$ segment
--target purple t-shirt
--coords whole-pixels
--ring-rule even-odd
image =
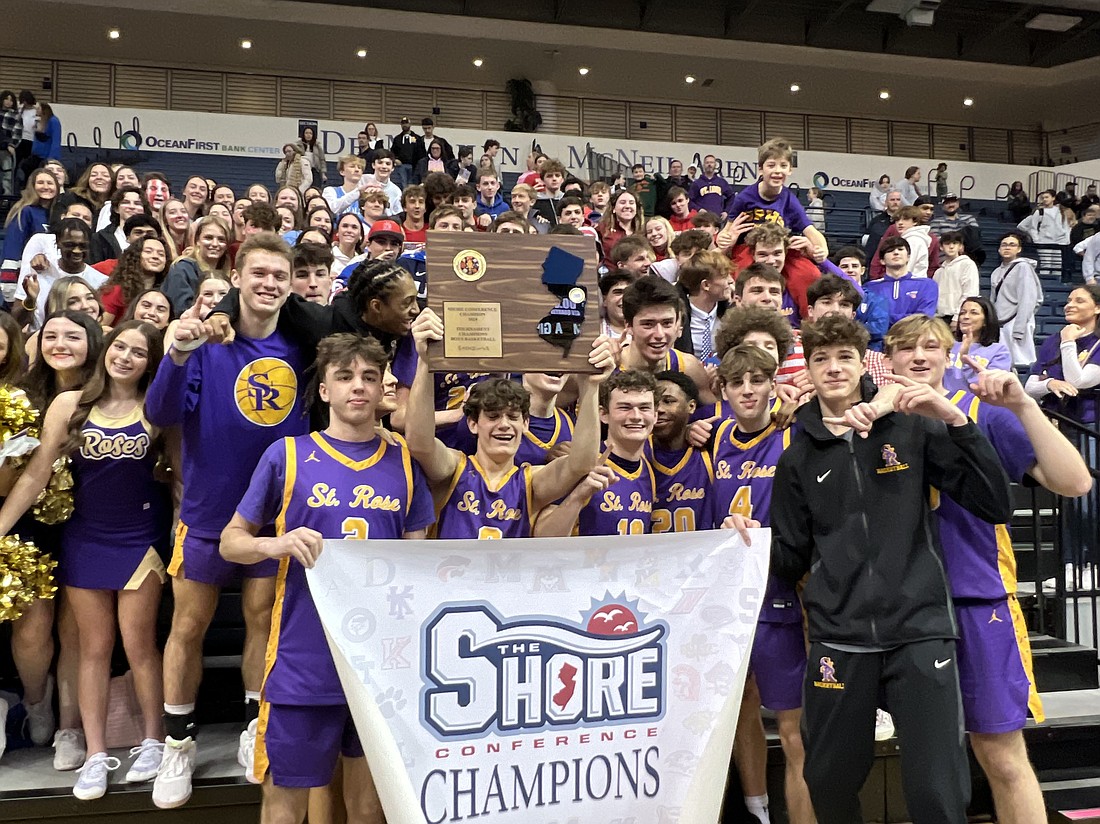
[[[945,567],[953,598],[995,600],[1016,592],[1016,566],[1007,525],[992,525],[978,518],[942,494],[936,510]],[[957,391],[950,395],[951,401],[973,421],[993,445],[1009,478],[1019,484],[1037,460],[1034,449],[1018,418],[1006,409],[983,403],[967,391]]]
[[[962,342],[956,342],[951,351],[943,378],[943,385],[947,391],[963,390],[967,391],[971,382],[977,382],[977,374],[962,359],[960,353]],[[1012,369],[1011,353],[1004,344],[998,341],[988,346],[972,345],[968,353],[976,362],[985,368],[1008,370]]]
[[[308,433],[309,423],[302,395],[302,365],[300,350],[279,331],[261,340],[238,335],[229,345],[203,344],[179,367],[166,354],[145,398],[146,415],[151,424],[161,427],[180,426],[182,431],[183,497],[179,519],[198,537],[217,538],[231,519],[235,507],[248,485],[250,472],[267,448],[282,437]]]
[[[740,214],[747,214],[753,224],[771,222],[787,228],[794,234],[801,234],[805,228],[811,224],[802,206],[790,189],[784,186],[776,199],[769,201],[760,195],[758,182],[745,188],[736,195],[730,214],[731,220]]]

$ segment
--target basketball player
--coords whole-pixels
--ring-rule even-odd
[[[434,537],[492,539],[530,536],[533,521],[541,508],[563,496],[597,464],[599,449],[597,385],[615,367],[609,340],[603,336],[595,340],[588,361],[601,372],[580,381],[577,420],[569,453],[543,466],[516,466],[516,457],[529,419],[530,399],[525,388],[505,378],[492,378],[474,385],[463,407],[467,425],[478,441],[472,457],[446,446],[436,437],[431,378],[427,358],[428,341],[443,339],[443,321],[430,309],[425,309],[413,324],[412,332],[418,359],[407,408],[408,445],[433,487],[438,515]]]
[[[798,411],[799,429],[777,463],[772,498],[772,571],[793,583],[809,573],[803,596],[811,643],[803,690],[803,737],[806,753],[804,775],[818,820],[823,824],[846,824],[863,820],[858,795],[872,764],[876,702],[883,688],[901,740],[903,787],[913,824],[965,824],[970,788],[968,763],[963,743],[955,622],[927,497],[930,485],[950,495],[984,520],[1003,523],[1013,511],[1008,484],[994,449],[965,414],[936,391],[902,376],[893,407],[904,414],[887,415],[861,437],[855,437],[847,413],[863,399],[862,360],[869,334],[855,321],[833,314],[802,327],[805,352],[816,397]],[[731,526],[758,525],[758,521],[734,514]]]
[[[540,466],[563,454],[570,448],[575,424],[568,413],[557,405],[557,400],[566,383],[566,376],[560,373],[527,373],[522,376],[522,386],[529,394],[529,419],[514,461],[519,465]],[[464,418],[439,433],[440,440],[450,447],[458,449],[468,456],[475,454],[477,447],[477,440]]]
[[[737,728],[734,754],[748,810],[763,822],[769,820],[766,775],[766,741],[760,714],[761,705],[775,712],[785,759],[785,790],[789,820],[794,824],[811,824],[815,821],[807,787],[803,778],[804,754],[800,730],[803,680],[806,664],[801,605],[793,584],[770,574],[751,653],[750,671]],[[773,479],[778,459],[790,442],[791,430],[777,428],[772,421],[771,398],[775,391],[777,364],[772,354],[758,346],[744,342],[726,352],[718,371],[723,397],[732,417],[719,424],[711,452],[716,479],[712,490],[715,516],[712,528],[721,527],[728,516],[738,514],[768,527]]]
[[[656,375],[656,416],[648,456],[655,474],[656,492],[650,530],[655,534],[713,528],[713,498],[709,493],[714,483],[714,474],[709,453],[691,446],[687,440],[688,425],[698,403],[698,392],[694,382],[682,372],[661,372]]]
[[[656,380],[650,372],[632,370],[615,373],[600,385],[600,421],[607,426],[606,450],[601,464],[593,468],[556,507],[548,507],[539,517],[534,533],[536,537],[645,534],[650,532],[656,489],[655,473],[645,451],[656,421]]]
[[[1022,731],[1029,711],[1038,724],[1045,718],[1035,686],[1025,619],[1016,598],[1016,565],[1007,524],[987,524],[943,493],[936,510],[946,569],[958,623],[958,652],[964,716],[973,750],[989,781],[999,821],[1008,824],[1042,821],[1046,816],[1041,789],[1028,760]],[[893,371],[944,394],[990,439],[1012,481],[1037,483],[1060,496],[1074,497],[1088,493],[1092,482],[1087,465],[1072,444],[1058,431],[1010,371],[985,369],[976,363],[970,364],[979,375],[972,391],[945,392],[943,377],[954,340],[948,326],[940,319],[914,314],[895,323],[885,337],[886,354]]]
[[[256,564],[277,560],[280,597],[276,604],[267,656],[260,727],[255,758],[255,776],[264,777],[262,821],[298,824],[305,819],[310,787],[324,787],[332,780],[338,757],[343,754],[344,801],[351,821],[373,824],[385,822],[376,790],[306,580],[305,570],[314,566],[325,538],[361,540],[420,539],[433,518],[431,498],[419,469],[401,439],[376,430],[376,411],[382,399],[386,352],[374,338],[339,333],[321,341],[315,366],[316,395],[329,407],[329,425],[323,432],[285,438],[266,449],[233,518],[222,534],[221,555],[232,564]],[[258,537],[262,526],[274,523],[277,537]]]
[[[682,299],[675,286],[656,276],[644,276],[627,288],[622,300],[622,309],[629,336],[625,336],[621,343],[629,339],[629,344],[622,347],[619,367],[624,370],[640,370],[653,374],[663,371],[683,372],[696,383],[702,403],[713,403],[715,399],[710,388],[710,380],[702,363],[694,356],[674,349],[673,344],[679,335]]]
[[[189,799],[196,756],[194,710],[202,669],[202,642],[215,610],[221,588],[240,579],[246,632],[242,661],[247,729],[242,733],[237,760],[250,774],[264,658],[275,591],[276,562],[242,566],[225,560],[218,553],[218,540],[247,484],[251,471],[266,448],[281,437],[305,433],[309,429],[298,387],[303,368],[298,348],[276,329],[279,311],[290,292],[292,254],[285,241],[270,232],[249,237],[238,251],[232,282],[240,289],[240,310],[233,342],[223,346],[205,345],[203,322],[194,317],[180,320],[175,339],[146,395],[146,416],[156,427],[180,426],[182,439],[183,499],[169,574],[173,575],[174,609],[172,626],[164,652],[165,747],[160,769],[154,783],[153,801],[159,808],[179,807]]]

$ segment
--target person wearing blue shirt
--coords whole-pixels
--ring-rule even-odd
[[[868,331],[870,335],[869,350],[882,352],[884,337],[890,325],[889,306],[882,295],[863,289],[860,303],[856,308],[855,317]],[[863,284],[866,272],[866,257],[862,250],[855,246],[845,246],[836,251],[831,257],[832,262],[849,279],[855,283]]]
[[[880,247],[880,255],[886,266],[886,274],[882,279],[868,281],[864,291],[869,295],[877,295],[884,298],[888,307],[890,324],[913,314],[935,316],[938,300],[938,287],[934,280],[927,278],[915,278],[908,269],[909,259],[909,243],[899,235],[885,239]]]
[[[486,170],[481,172],[478,180],[477,187],[479,193],[476,200],[475,213],[479,226],[486,228],[498,217],[510,208],[499,192],[500,188],[500,182],[495,172],[491,170]]]

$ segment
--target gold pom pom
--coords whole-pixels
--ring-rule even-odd
[[[33,510],[34,516],[42,524],[53,525],[65,522],[72,516],[74,506],[72,473],[69,467],[70,461],[68,457],[63,457],[56,460],[53,465],[51,478],[46,487],[38,497]]]
[[[40,415],[38,410],[32,405],[24,390],[5,385],[0,385],[0,441],[6,441],[14,435],[28,429],[34,430],[31,434],[37,435],[37,423]]]
[[[42,554],[34,542],[24,542],[16,535],[0,537],[0,621],[14,621],[22,615],[27,606],[36,599],[52,599],[56,591],[53,574],[56,564],[48,554]]]

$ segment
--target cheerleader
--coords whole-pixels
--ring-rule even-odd
[[[46,411],[39,446],[0,511],[0,533],[7,534],[20,516],[28,510],[49,481],[52,466],[59,457],[71,456],[74,479],[74,512],[63,531],[57,576],[75,618],[79,636],[78,701],[84,724],[88,756],[74,786],[74,796],[84,801],[104,795],[110,770],[118,767],[118,760],[106,755],[106,730],[111,661],[118,624],[144,719],[144,741],[131,752],[136,757],[125,779],[132,783],[154,778],[161,759],[162,660],[156,642],[156,619],[165,573],[160,551],[166,551],[171,513],[165,486],[154,479],[156,430],[143,418],[144,393],[162,357],[159,330],[139,321],[121,323],[107,338],[104,352],[83,390],[60,393]]]
[[[84,762],[84,740],[75,699],[77,646],[76,627],[67,603],[62,599],[59,622],[61,646],[57,669],[59,691],[60,727],[56,734],[49,673],[54,654],[53,628],[55,600],[35,600],[12,626],[12,647],[15,664],[22,685],[32,741],[42,747],[53,737],[55,770],[73,770]],[[41,342],[40,354],[20,384],[36,409],[46,410],[59,393],[82,388],[89,379],[102,350],[103,340],[101,328],[91,316],[82,312],[62,311],[49,315],[39,334]],[[4,521],[3,534],[16,533],[25,540],[33,540],[40,549],[56,557],[60,546],[60,528],[42,524],[27,514],[18,523]],[[14,357],[13,344],[16,337],[8,332],[9,359]],[[16,481],[9,477],[1,490],[6,494]]]

